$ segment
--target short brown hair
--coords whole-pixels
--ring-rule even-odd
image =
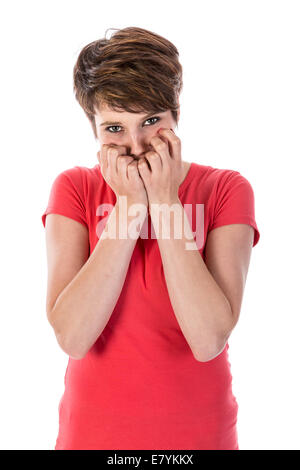
[[[178,59],[179,55],[177,48],[169,41],[156,33],[137,27],[127,27],[123,29],[109,28],[117,31],[109,39],[105,38],[94,41],[86,45],[80,52],[73,70],[74,90],[75,96],[91,123],[95,138],[97,138],[94,111],[104,103],[115,111],[122,110],[135,113],[143,112],[148,113],[170,110],[177,125],[178,122],[178,98],[183,86],[182,79],[182,67]]]

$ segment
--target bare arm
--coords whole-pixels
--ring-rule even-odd
[[[204,362],[211,360],[222,352],[233,329],[238,321],[249,264],[253,241],[254,232],[252,227],[246,224],[232,224],[214,229],[208,235],[206,246],[206,263],[202,258],[195,241],[191,242],[193,236],[191,228],[185,212],[180,200],[172,202],[180,208],[181,220],[185,219],[186,227],[189,233],[189,238],[184,234],[178,240],[171,235],[169,239],[164,239],[160,236],[159,225],[155,220],[155,208],[151,212],[151,217],[156,231],[168,290],[173,309],[183,333],[194,355],[195,359]],[[164,211],[161,223],[168,229],[169,220],[168,211]],[[191,251],[186,249],[187,243],[195,245]]]
[[[181,173],[181,141],[171,129],[161,129],[159,136],[155,136],[149,141],[156,151],[146,152],[144,157],[139,162],[141,174],[147,190],[150,213],[158,241],[169,296],[176,318],[196,360],[206,362],[214,358],[222,352],[231,333],[238,320],[253,244],[254,228],[245,223],[231,224],[213,229],[208,234],[206,244],[206,263],[202,258],[195,240],[189,243],[194,237],[187,215],[178,195]],[[174,226],[175,232],[170,233],[170,208],[175,209]],[[160,235],[160,215],[162,209],[162,235]],[[151,173],[147,167],[144,158],[150,161]],[[184,234],[181,229],[183,220]]]
[[[126,276],[130,260],[137,240],[129,237],[124,239],[103,237],[104,231],[91,255],[72,280],[63,290],[58,297],[48,316],[50,322],[55,332],[58,341],[63,350],[72,357],[78,359],[83,357],[97,339],[105,327],[112,313],[121,292]],[[116,221],[117,232],[120,210],[118,200],[107,221],[106,229],[113,228]],[[127,216],[127,224],[129,225],[134,216]]]
[[[117,199],[114,207],[108,218],[107,223],[95,248],[88,259],[88,231],[83,225],[67,217],[53,214],[49,214],[50,220],[47,225],[48,281],[47,308],[48,319],[54,330],[59,344],[64,351],[72,357],[78,359],[82,358],[95,342],[105,327],[115,307],[124,283],[133,251],[147,213],[148,201],[144,185],[139,175],[136,161],[131,157],[122,154],[124,147],[111,148],[111,145],[103,145],[101,152],[97,154],[99,159],[103,176],[106,181],[114,191]],[[136,231],[133,236],[129,235],[130,223],[138,216],[139,222],[136,226]],[[127,201],[128,211],[121,209],[120,196]],[[141,213],[128,215],[130,209],[136,203],[141,206],[134,208]],[[119,228],[123,230],[119,237]],[[122,219],[119,226],[120,214]],[[127,223],[127,229],[123,227]]]

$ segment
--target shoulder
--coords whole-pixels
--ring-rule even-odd
[[[98,182],[101,179],[103,179],[101,173],[99,164],[96,165],[92,167],[81,166],[77,165],[66,169],[64,170],[60,173],[68,178],[72,181],[77,182],[90,182],[94,180],[95,178]]]
[[[197,181],[201,183],[202,188],[206,188],[209,192],[210,196],[220,197],[224,191],[229,190],[235,188],[241,188],[242,186],[252,192],[252,187],[250,181],[242,174],[238,171],[233,169],[226,168],[222,168],[214,167],[210,165],[204,165],[197,163],[193,162],[194,171]]]
[[[229,181],[233,178],[239,176],[243,177],[239,171],[232,169],[215,167],[210,165],[205,165],[194,162],[191,164],[194,166],[195,170],[199,175],[203,175],[207,179],[208,179],[212,182],[224,182]]]
[[[85,196],[89,193],[93,192],[95,189],[100,187],[105,184],[105,180],[104,180],[100,170],[100,166],[101,165],[97,164],[92,167],[83,166],[77,165],[66,169],[59,173],[56,180],[65,182],[72,189],[77,191],[80,195]]]

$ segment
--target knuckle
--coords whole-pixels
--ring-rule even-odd
[[[110,147],[109,147],[107,151],[108,155],[108,156],[113,157],[117,156],[118,154],[118,150],[114,148]]]
[[[167,148],[167,144],[164,142],[162,142],[158,144],[157,147],[158,150],[165,150]]]
[[[152,159],[157,159],[159,157],[157,153],[152,151],[152,153],[151,151],[149,157]]]
[[[130,162],[131,158],[132,157],[121,156],[123,157],[119,157],[118,159],[118,163],[123,166],[124,166]]]

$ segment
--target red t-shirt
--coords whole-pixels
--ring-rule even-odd
[[[232,379],[228,354],[228,342],[225,348],[216,358],[204,363],[196,360],[181,330],[171,305],[165,280],[159,248],[156,238],[150,236],[137,239],[121,293],[105,329],[83,359],[77,360],[70,358],[65,375],[65,390],[59,404],[59,429],[55,449],[158,450],[194,449],[239,449],[236,429],[238,406],[236,399],[232,392]],[[178,195],[182,204],[191,204],[194,223],[197,204],[204,209],[203,245],[196,244],[204,261],[206,234],[212,229],[222,225],[237,223],[250,224],[255,230],[253,246],[258,242],[260,236],[255,222],[254,193],[249,181],[237,171],[215,168],[192,162],[185,180],[180,185]],[[89,230],[90,254],[94,250],[109,214],[116,201],[114,192],[105,181],[98,164],[91,168],[76,166],[60,173],[53,182],[47,208],[41,217],[44,227],[46,215],[50,213],[62,214],[84,224]],[[106,202],[108,213],[98,207]],[[196,226],[192,224],[192,230],[196,233]],[[151,220],[148,214],[149,225],[151,229]]]

